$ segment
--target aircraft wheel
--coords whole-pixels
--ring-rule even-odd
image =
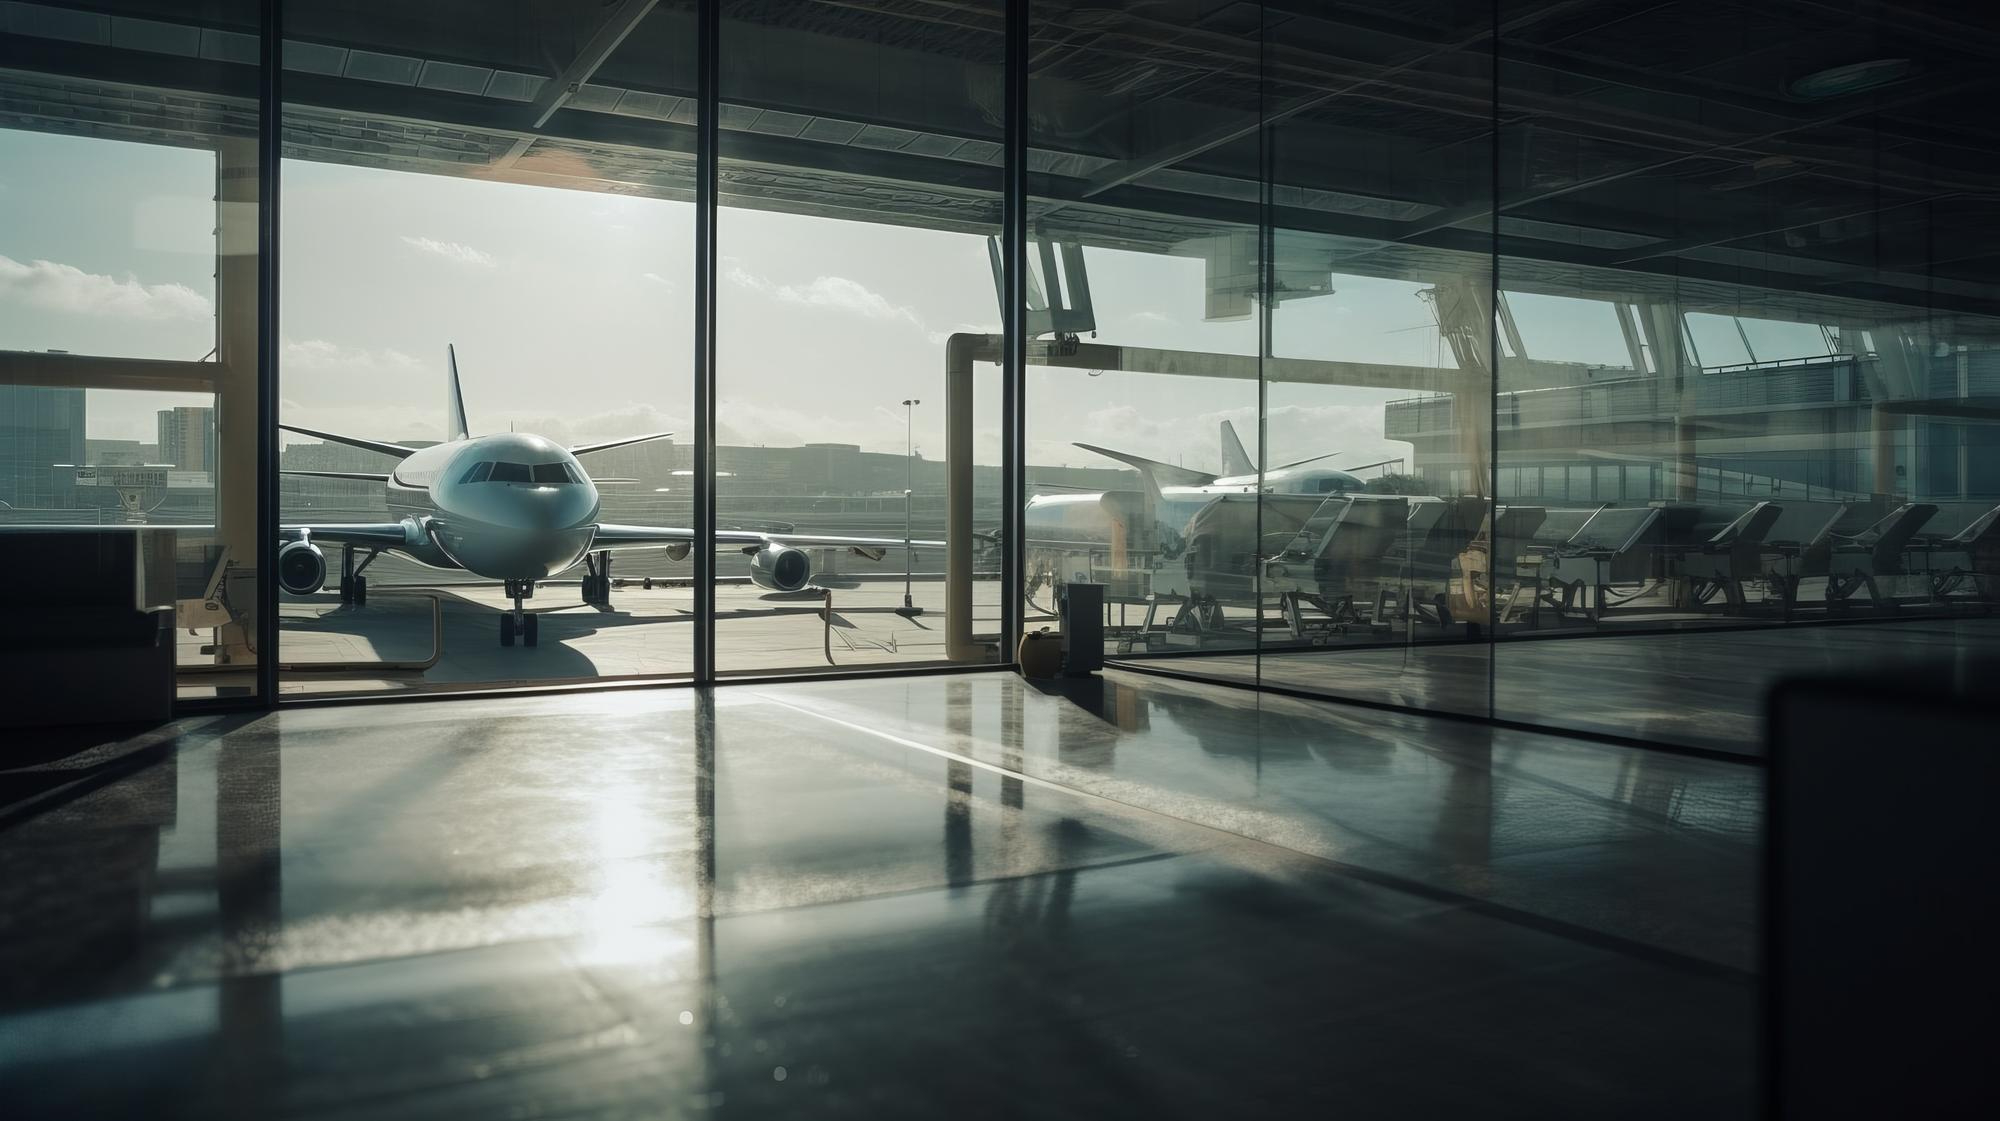
[[[367,598],[367,579],[361,575],[352,578],[349,598],[351,603],[357,606],[365,605]]]
[[[534,614],[529,614],[523,617],[523,644],[530,647],[538,646],[538,616]]]
[[[511,614],[502,614],[500,624],[500,642],[503,647],[510,647],[515,645],[515,620]]]

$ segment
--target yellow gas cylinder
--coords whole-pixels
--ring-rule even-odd
[[[1052,678],[1058,676],[1061,670],[1062,656],[1060,636],[1045,627],[1022,635],[1017,652],[1017,662],[1024,677],[1033,678]]]

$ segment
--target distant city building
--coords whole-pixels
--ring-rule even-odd
[[[158,445],[134,440],[109,439],[86,439],[85,459],[90,464],[104,466],[153,464],[159,462]]]
[[[161,462],[186,470],[213,471],[216,457],[215,410],[208,406],[194,407],[183,406],[157,412],[158,452]]]
[[[0,503],[19,509],[56,509],[69,507],[74,487],[74,466],[85,462],[86,446],[85,437],[86,407],[84,390],[77,388],[0,384]]]

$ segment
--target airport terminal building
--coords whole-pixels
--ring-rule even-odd
[[[1785,853],[1890,854],[1773,842],[1801,741],[1940,753],[1990,736],[1982,694],[2000,625],[2000,19],[1963,0],[0,0],[0,678],[0,865],[20,887],[0,931],[0,1099],[33,1116],[184,1114],[1047,1116],[1750,1116],[1795,1091],[1756,1019],[1848,1022],[1782,1005],[1781,953]],[[1923,806],[1974,752],[1840,786]],[[1821,1050],[1785,1069],[1898,1070]],[[1835,907],[1816,929],[1863,930]]]

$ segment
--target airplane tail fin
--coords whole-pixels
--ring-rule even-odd
[[[1220,443],[1223,472],[1224,476],[1238,476],[1255,474],[1258,470],[1247,454],[1230,421],[1222,420],[1220,427]]]
[[[1214,482],[1217,476],[1102,447],[1078,442],[1074,446],[1124,463],[1138,470],[1146,478],[1150,490],[1157,494],[1164,486],[1204,486]]]
[[[446,442],[466,440],[469,436],[468,427],[458,371],[455,358],[455,346],[448,344],[448,373]]]

